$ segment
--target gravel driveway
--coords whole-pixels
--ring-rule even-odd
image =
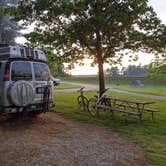
[[[126,136],[117,132],[113,132],[112,130],[107,128],[101,127],[91,124],[80,123],[65,119],[59,116],[54,113],[48,113],[41,119],[30,118],[22,119],[14,119],[3,122],[0,122],[0,165],[5,166],[73,166],[142,166],[146,165],[146,162],[144,150],[132,140]]]

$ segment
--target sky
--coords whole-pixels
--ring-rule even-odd
[[[161,21],[162,23],[166,25],[166,0],[149,0],[149,5],[153,7],[155,12],[156,12],[158,17]],[[74,75],[79,75],[77,74],[84,75],[88,74],[92,75],[97,74],[97,66],[93,67],[91,67],[90,63],[93,61],[90,59],[86,59],[85,61],[84,59],[85,66],[80,66],[77,64],[75,64],[75,68],[70,71],[71,74]],[[127,57],[125,57],[122,61],[123,66],[126,67],[130,64],[137,65],[139,65],[141,62],[141,65],[145,65],[150,63],[154,58],[154,56],[150,54],[141,53],[140,52],[138,61],[134,62],[129,62],[129,58]],[[16,42],[21,43],[21,44],[26,42],[25,38],[21,37],[16,39]],[[109,66],[110,65],[106,64],[104,66],[105,70],[107,68],[109,68]],[[31,26],[28,31],[33,31],[33,26]],[[27,32],[27,31],[24,30],[22,31],[23,33]]]
[[[149,5],[151,5],[154,9],[160,19],[161,19],[162,23],[166,25],[166,0],[149,0]]]

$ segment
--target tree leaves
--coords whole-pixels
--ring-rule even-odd
[[[134,1],[128,0],[124,1],[108,0],[100,1],[102,0],[90,1],[86,0],[70,1],[71,0],[66,1],[54,0],[50,1],[38,0],[34,1],[32,0],[28,1],[26,0],[22,0],[20,6],[17,11],[17,19],[24,19],[25,22],[29,24],[35,21],[38,26],[37,30],[39,37],[39,33],[45,36],[42,40],[40,37],[40,41],[44,43],[48,42],[48,44],[53,43],[55,49],[64,47],[68,47],[72,48],[72,44],[75,44],[79,42],[80,47],[81,47],[93,56],[97,55],[97,43],[96,32],[98,31],[101,36],[101,46],[103,50],[102,57],[107,58],[113,56],[115,50],[126,49],[136,49],[134,50],[142,49],[140,50],[150,47],[151,49],[162,50],[158,48],[161,47],[165,43],[159,43],[156,39],[157,33],[160,29],[160,22],[152,8],[147,6],[147,1],[145,0]]]

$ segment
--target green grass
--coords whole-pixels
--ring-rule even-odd
[[[77,104],[76,99],[78,95],[79,94],[74,92],[72,93],[66,93],[56,94],[55,97],[55,104],[56,102],[55,112],[67,118],[73,119],[79,121],[87,123],[94,123],[98,125],[102,125],[107,126],[116,131],[124,133],[128,135],[135,140],[141,145],[144,147],[148,157],[148,162],[150,166],[164,166],[166,162],[166,106],[165,101],[140,97],[131,96],[131,95],[117,93],[111,92],[111,96],[139,99],[151,101],[155,101],[156,103],[150,106],[153,108],[156,108],[160,110],[160,112],[156,113],[154,117],[154,121],[151,120],[151,114],[149,113],[145,113],[143,117],[143,121],[142,125],[139,125],[138,121],[138,117],[131,116],[129,119],[127,124],[125,124],[124,119],[124,118],[121,113],[116,113],[114,118],[111,117],[108,113],[109,112],[102,113],[99,119],[94,117],[90,117],[89,113],[85,112],[81,109],[79,107]],[[93,96],[97,92],[85,92],[85,95],[89,98]]]
[[[81,86],[77,85],[70,84],[64,83],[60,83],[59,85],[54,87],[56,89],[70,89],[79,88]]]
[[[166,77],[154,78],[144,78],[126,77],[106,77],[105,80],[106,86],[110,86],[114,88],[125,90],[129,90],[135,92],[151,94],[163,96],[166,96]],[[98,78],[96,77],[65,77],[60,79],[67,81],[83,83],[88,84],[94,84],[98,85]],[[146,86],[142,87],[132,87],[131,84],[133,80],[141,80],[144,84]]]

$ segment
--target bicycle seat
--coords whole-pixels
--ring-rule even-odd
[[[82,90],[86,87],[82,87],[78,90],[76,91],[79,92],[84,91]]]

